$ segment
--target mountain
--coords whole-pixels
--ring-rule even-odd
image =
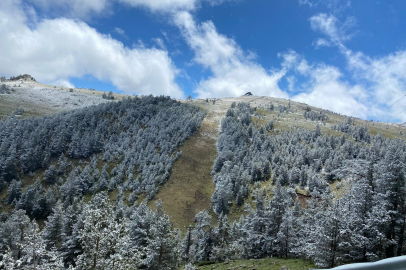
[[[32,267],[32,263],[50,268],[71,266],[77,269],[176,269],[184,262],[198,263],[270,257],[293,258],[309,258],[318,266],[326,267],[355,262],[372,261],[404,254],[406,204],[405,199],[405,129],[399,125],[361,120],[293,101],[268,97],[248,96],[218,99],[175,100],[165,97],[112,95],[100,91],[47,86],[26,75],[2,82],[4,90],[0,97],[3,119],[0,123],[0,255],[0,267]]]

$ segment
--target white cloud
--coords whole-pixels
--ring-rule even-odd
[[[311,26],[311,28],[315,31],[319,31],[324,33],[329,36],[331,40],[335,45],[340,44],[347,38],[344,33],[340,33],[339,29],[337,26],[337,21],[336,17],[332,15],[328,15],[324,13],[321,13],[317,15],[310,18]]]
[[[229,1],[237,1],[235,0],[117,0],[134,7],[143,7],[148,9],[153,12],[167,12],[186,11],[190,11],[195,9],[200,6],[202,2],[206,2],[212,5],[218,5],[224,2]]]
[[[144,48],[140,47],[132,48],[125,47],[122,43],[106,35],[101,34],[95,29],[83,22],[64,18],[42,20],[33,27],[27,27],[28,18],[22,7],[22,2],[17,0],[4,0],[0,9],[0,73],[9,76],[24,73],[32,74],[37,80],[45,82],[66,81],[72,77],[80,77],[84,75],[91,75],[102,81],[110,82],[125,93],[168,95],[179,98],[185,96],[174,81],[177,71],[168,55],[167,51],[154,48]]]
[[[296,95],[291,99],[298,101],[303,102],[322,108],[347,115],[356,116],[356,117],[365,118],[368,116],[368,109],[366,106],[368,96],[366,91],[362,86],[358,85],[353,86],[342,80],[342,74],[337,68],[323,64],[318,64],[311,68],[310,68],[308,72],[310,79],[307,83],[307,91]]]
[[[369,57],[361,53],[355,53],[348,49],[347,48],[346,53],[349,69],[353,71],[357,77],[366,81],[370,88],[376,103],[385,106],[389,106],[398,99],[406,95],[406,51],[400,51],[378,58]],[[406,113],[399,115],[399,119],[406,122]]]
[[[310,104],[314,106],[326,109],[346,115],[356,116],[365,119],[368,115],[368,108],[363,104],[356,99],[351,93],[360,89],[353,89],[349,86],[343,83],[337,81],[331,80],[333,81],[324,81],[316,84],[312,87],[310,92],[306,93],[301,93],[291,98],[293,100]]]
[[[324,6],[335,13],[338,13],[343,11],[351,7],[351,1],[337,0],[299,0],[299,5],[307,5],[311,8],[315,7]]]
[[[63,79],[59,79],[48,83],[50,85],[66,87],[71,88],[75,88],[75,86],[70,82],[68,81],[70,80]]]
[[[120,35],[120,36],[127,37],[127,35],[126,35],[124,30],[118,27],[115,27],[114,30],[114,32]]]
[[[313,44],[316,48],[324,47],[328,47],[332,45],[331,44],[328,40],[322,38],[318,38]]]
[[[47,16],[57,17],[76,18],[86,21],[91,20],[93,16],[105,16],[113,13],[112,8],[113,4],[118,2],[132,7],[145,8],[152,12],[171,13],[179,11],[191,11],[200,7],[203,2],[207,3],[213,6],[222,4],[223,2],[239,1],[241,0],[25,0],[26,3],[33,5],[38,8],[47,13]]]
[[[158,47],[159,48],[164,49],[162,50],[166,50],[166,47],[164,41],[160,38],[153,38],[152,40]]]
[[[346,58],[349,70],[354,74],[354,78],[362,83],[368,91],[371,98],[370,103],[371,105],[369,115],[375,117],[379,116],[380,120],[397,120],[406,121],[406,111],[398,115],[399,111],[395,111],[396,108],[389,106],[394,102],[406,94],[406,51],[402,50],[382,57],[370,57],[361,52],[354,52],[345,46],[344,42],[348,39],[346,34],[337,27],[338,21],[333,15],[320,14],[310,19],[313,30],[320,31],[328,37],[332,43],[338,47],[340,51]],[[349,25],[353,24],[353,19],[349,18],[343,25]],[[383,110],[389,111],[385,114]]]
[[[111,0],[26,0],[26,2],[30,3],[43,10],[47,12],[47,13],[51,13],[55,16],[61,16],[75,18],[79,18],[83,20],[89,20],[92,15],[108,14],[110,11],[109,7],[110,7],[113,1]]]
[[[278,57],[283,59],[283,61],[281,65],[285,68],[289,68],[288,69],[292,68],[297,65],[298,61],[301,57],[298,53],[293,50],[290,49],[286,52],[282,53],[278,53]]]
[[[297,80],[296,77],[292,76],[287,76],[286,79],[288,83],[288,89],[291,93],[292,92],[295,90],[295,84]]]
[[[297,53],[296,51],[289,49],[289,50],[283,53],[278,53],[278,57],[283,59],[282,64],[281,62],[282,67],[283,67],[287,69],[291,69],[297,72],[302,75],[308,75],[309,72],[312,67],[308,64],[307,60],[302,56]]]
[[[200,64],[212,72],[212,76],[201,81],[198,85],[195,91],[200,98],[215,97],[240,96],[250,91],[256,95],[272,96],[288,98],[287,94],[279,88],[278,83],[281,78],[286,74],[285,69],[267,72],[262,66],[255,62],[252,53],[245,54],[234,40],[218,33],[214,25],[211,21],[205,22],[199,25],[195,22],[192,16],[189,12],[179,12],[174,17],[175,23],[180,29],[186,41],[195,53],[194,62]]]
[[[315,4],[309,0],[299,0],[299,5],[309,5],[311,7]]]
[[[364,118],[368,115],[366,106],[362,103],[366,102],[368,96],[363,88],[359,85],[352,86],[342,79],[342,75],[338,68],[321,63],[309,65],[306,59],[293,50],[288,50],[287,52],[279,53],[278,57],[282,58],[282,65],[287,71],[291,71],[302,76],[302,79],[299,83],[294,75],[287,75],[288,88],[290,92],[297,93],[291,97],[293,100],[310,104],[311,105],[348,115]],[[297,94],[300,90],[302,93]],[[294,89],[295,84],[297,88]]]

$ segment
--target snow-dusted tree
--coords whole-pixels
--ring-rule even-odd
[[[195,224],[193,229],[191,232],[191,238],[192,244],[189,249],[189,257],[188,261],[195,262],[206,260],[210,258],[212,246],[213,239],[212,238],[211,217],[206,210],[197,213],[194,220]]]
[[[10,185],[8,189],[8,193],[7,200],[8,204],[9,204],[13,203],[14,199],[16,202],[20,199],[21,195],[21,181],[19,181],[13,180]]]
[[[145,257],[143,260],[143,264],[147,266],[148,269],[177,269],[179,266],[181,251],[181,235],[179,230],[174,230],[173,225],[168,216],[164,211],[163,204],[159,201],[157,204],[157,209],[154,214],[154,221],[151,225],[148,236],[145,251]]]
[[[312,215],[309,219],[305,219],[306,241],[302,247],[302,251],[315,262],[316,265],[324,267],[333,267],[342,263],[345,262],[345,249],[351,245],[350,239],[351,235],[350,225],[346,219],[348,216],[348,207],[336,196],[332,201],[332,195],[328,194],[325,194],[321,196],[322,203],[313,208],[308,209],[308,215]]]
[[[49,183],[50,184],[54,184],[56,182],[57,178],[57,170],[55,166],[54,165],[50,165],[48,170],[45,171],[44,178],[45,182]]]
[[[280,225],[279,230],[276,237],[277,241],[277,252],[280,257],[284,257],[286,258],[291,256],[293,252],[293,249],[297,243],[298,239],[297,238],[295,225],[295,218],[292,213],[293,212],[288,208],[282,217],[282,222]]]
[[[79,240],[83,249],[83,253],[79,255],[76,264],[76,269],[130,269],[135,268],[138,260],[138,252],[130,247],[130,238],[126,224],[123,219],[116,220],[113,207],[109,201],[106,194],[97,194],[84,208],[81,217],[83,221],[83,227],[80,231]]]
[[[54,250],[46,250],[46,245],[44,241],[41,237],[39,227],[35,220],[32,220],[28,226],[24,234],[24,241],[21,243],[19,243],[21,251],[21,257],[16,261],[16,265],[22,269],[42,269],[46,270],[55,269],[63,269],[64,267],[61,255]]]
[[[65,212],[61,203],[58,203],[53,209],[53,213],[49,216],[47,221],[45,221],[45,226],[42,232],[44,241],[48,250],[49,250],[53,247],[60,249],[64,238],[63,230],[63,226],[65,221]]]
[[[213,233],[213,244],[210,259],[216,261],[223,261],[229,258],[230,256],[230,246],[231,240],[230,229],[227,217],[226,215],[221,214],[218,218],[218,224],[216,228],[214,228]]]
[[[21,247],[24,240],[24,235],[25,235],[30,222],[29,217],[25,215],[25,210],[15,210],[8,218],[5,222],[0,223],[0,249],[1,253],[5,252],[9,249],[11,255],[15,260],[20,259],[22,255],[21,252]]]

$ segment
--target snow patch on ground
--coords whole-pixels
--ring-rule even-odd
[[[45,85],[34,81],[7,81],[1,83],[9,86],[15,90],[12,93],[7,95],[7,100],[19,106],[23,107],[27,106],[34,107],[39,111],[41,111],[45,114],[55,113],[70,110],[87,107],[88,106],[96,105],[110,101],[102,98],[103,92],[84,89],[75,89]]]

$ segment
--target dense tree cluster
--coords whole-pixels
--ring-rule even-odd
[[[178,102],[166,97],[149,97],[131,98],[122,101],[104,104],[51,116],[19,120],[12,117],[0,123],[0,189],[5,188],[8,181],[8,191],[7,203],[13,204],[19,209],[25,209],[28,214],[41,219],[48,215],[57,199],[61,199],[66,207],[87,193],[95,193],[105,190],[111,191],[117,188],[131,192],[133,201],[144,192],[150,199],[156,194],[158,187],[168,179],[172,165],[182,152],[176,150],[186,139],[197,131],[205,114],[196,107]],[[33,178],[38,169],[45,170],[44,176],[21,192],[22,180],[28,178]]]
[[[355,122],[353,118],[349,117],[347,117],[345,122],[340,122],[339,124],[332,126],[333,130],[336,130],[347,134],[352,137],[352,138],[358,142],[370,143],[371,141],[371,135],[370,135],[367,127],[365,126],[359,126],[355,125]]]
[[[229,110],[221,125],[221,132],[217,146],[219,154],[213,167],[215,190],[212,199],[214,211],[221,215],[227,213],[229,206],[234,203],[241,205],[248,194],[254,194],[256,209],[247,208],[247,216],[231,226],[228,245],[222,252],[228,254],[226,258],[234,258],[233,253],[235,249],[239,250],[240,258],[256,258],[268,256],[301,257],[311,258],[319,266],[330,267],[340,264],[361,261],[371,261],[403,254],[405,242],[406,199],[405,170],[406,146],[403,140],[384,139],[381,135],[371,136],[366,127],[355,126],[352,118],[332,128],[349,135],[334,136],[322,135],[318,124],[315,131],[294,128],[277,134],[269,133],[262,127],[255,126],[250,120],[252,109],[246,104],[238,104],[235,108]],[[298,200],[296,192],[298,188],[307,190],[311,199],[305,209],[298,206]],[[274,185],[269,191],[257,188],[257,182],[271,179]],[[331,189],[329,183],[342,180],[340,195]],[[210,252],[211,259],[219,260],[214,254],[214,246]],[[219,236],[212,237],[204,236],[211,239],[210,246]],[[192,256],[191,261],[199,261],[200,257]],[[212,233],[214,228],[204,231]],[[205,239],[201,235],[195,239]],[[268,193],[273,195],[270,199]]]
[[[210,217],[206,212],[199,213],[196,218],[196,223],[185,240],[187,244],[185,250],[188,260],[192,262],[207,260],[243,259],[269,257],[269,256],[310,258],[320,267],[332,267],[344,263],[374,261],[390,257],[404,255],[406,207],[405,170],[405,145],[403,141],[376,138],[369,147],[369,155],[364,159],[346,160],[337,172],[345,183],[339,192],[327,186],[322,192],[313,191],[305,207],[300,207],[297,195],[292,188],[284,188],[278,180],[269,190],[258,188],[253,191],[254,209],[250,204],[246,204],[246,214],[237,222],[229,223],[224,215],[220,215],[217,227],[211,226]]]
[[[217,145],[219,154],[214,164],[212,172],[216,187],[212,199],[216,214],[226,213],[234,198],[237,205],[241,205],[248,194],[249,185],[259,181],[264,181],[272,179],[274,183],[278,180],[282,186],[300,187],[311,192],[318,189],[324,190],[328,183],[337,179],[335,171],[341,167],[344,160],[362,159],[366,158],[367,150],[364,144],[370,140],[367,128],[351,125],[344,130],[340,128],[349,124],[339,124],[337,128],[342,132],[351,133],[352,138],[348,138],[343,134],[339,136],[321,134],[319,124],[314,131],[292,127],[291,129],[276,134],[268,132],[273,130],[273,121],[258,128],[251,120],[252,109],[248,104],[241,103],[229,109],[221,124],[221,133]]]
[[[322,111],[318,112],[312,111],[310,107],[306,107],[305,111],[303,115],[305,119],[309,119],[313,121],[319,121],[325,124],[328,119],[328,116]]]
[[[0,224],[0,269],[67,269],[76,270],[91,269],[95,270],[114,269],[178,269],[181,257],[181,235],[179,231],[173,228],[169,218],[165,213],[161,203],[157,203],[157,211],[152,211],[145,202],[138,207],[127,207],[121,199],[111,204],[106,193],[102,192],[95,195],[90,202],[86,203],[76,200],[73,204],[66,208],[60,203],[56,205],[41,232],[36,221],[31,219],[21,210],[15,210],[10,216],[4,216]]]
[[[21,75],[21,74],[17,76],[12,76],[8,79],[11,81],[22,80],[29,80],[36,81],[31,75],[25,74]]]

